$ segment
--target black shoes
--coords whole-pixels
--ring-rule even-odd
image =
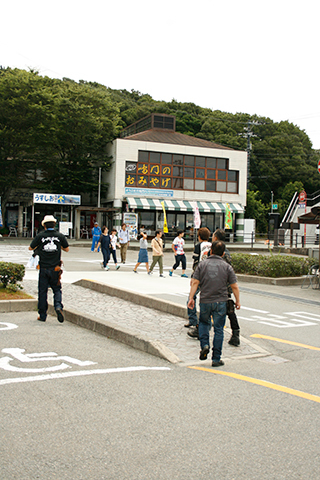
[[[191,327],[189,331],[187,332],[188,336],[192,337],[193,338],[199,339],[199,335],[198,326],[193,326],[195,327]]]
[[[47,319],[42,319],[39,315],[37,318],[38,321],[45,322],[46,320]]]
[[[240,344],[240,329],[237,329],[232,331],[232,335],[229,341],[228,340],[228,344],[238,347],[237,346],[241,345]]]
[[[219,361],[212,361],[212,367],[217,367],[225,365],[223,364],[225,363],[221,360]]]
[[[199,359],[202,360],[206,360],[208,355],[209,351],[210,350],[208,345],[205,345],[200,352]]]
[[[64,317],[62,312],[59,308],[57,311],[56,309],[57,318],[60,323],[63,323],[64,321]]]

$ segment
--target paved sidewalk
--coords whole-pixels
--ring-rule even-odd
[[[63,301],[65,311],[73,311],[80,312],[84,316],[92,317],[98,321],[105,322],[117,329],[128,331],[135,336],[143,338],[151,342],[161,342],[166,348],[159,355],[174,363],[193,364],[201,363],[203,365],[210,364],[210,360],[199,362],[199,342],[187,335],[187,330],[184,326],[186,319],[133,303],[123,299],[71,284],[63,284]],[[223,359],[255,356],[268,355],[266,351],[255,345],[251,341],[241,338],[241,347],[232,347],[227,344],[230,337],[230,330],[226,327],[223,354]],[[25,280],[23,283],[25,291],[37,298],[37,282],[32,280]],[[151,300],[146,296],[146,302]],[[181,309],[179,304],[176,309]]]

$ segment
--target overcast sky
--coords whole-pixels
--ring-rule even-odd
[[[35,68],[43,75],[58,78],[66,77],[76,80],[96,81],[114,89],[132,89],[149,94],[156,100],[191,102],[201,106],[233,113],[240,112],[269,117],[275,121],[288,120],[306,131],[316,149],[320,149],[319,40],[320,0],[197,0],[164,0],[157,2],[150,0],[54,0],[1,0],[0,65],[25,69]]]

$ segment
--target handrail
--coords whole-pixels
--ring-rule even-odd
[[[294,208],[296,207],[298,200],[298,192],[296,191],[293,196],[288,208],[285,213],[280,225],[281,227],[284,222],[288,222],[291,220]]]

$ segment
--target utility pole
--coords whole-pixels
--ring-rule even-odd
[[[247,185],[249,185],[250,177],[250,160],[252,148],[251,138],[258,136],[252,132],[252,125],[262,125],[262,123],[255,121],[248,120],[247,127],[244,127],[245,133],[241,134],[240,135],[246,138],[247,138],[247,149],[246,147],[247,155]]]

